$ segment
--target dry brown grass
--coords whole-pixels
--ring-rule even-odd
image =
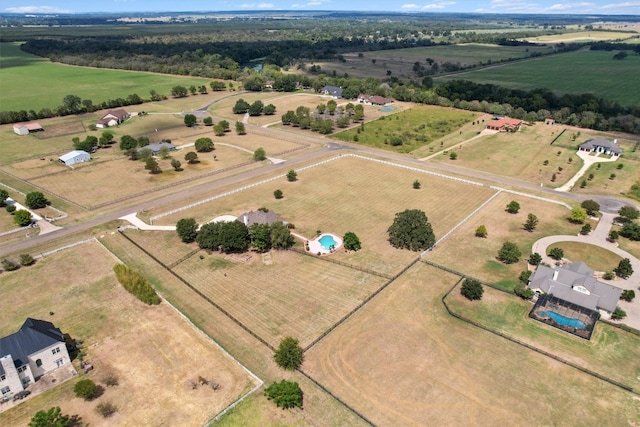
[[[430,260],[483,280],[511,288],[517,281],[520,271],[527,269],[527,258],[531,252],[532,244],[541,237],[552,235],[569,235],[576,234],[581,226],[570,224],[567,219],[570,213],[568,209],[560,205],[510,194],[505,192],[497,197],[451,235],[426,257]],[[501,263],[496,258],[499,249],[505,241],[512,241],[518,245],[523,255],[518,263],[509,265]],[[529,212],[538,216],[539,223],[534,232],[527,232],[522,228]],[[512,199],[520,203],[521,209],[518,214],[510,214],[505,211],[505,207]],[[488,231],[488,238],[475,237],[475,230],[481,225],[485,225]]]
[[[392,224],[395,213],[408,209],[419,209],[424,210],[433,226],[436,237],[440,237],[494,193],[490,188],[475,186],[357,158],[345,156],[322,165],[298,172],[298,182],[289,182],[284,178],[224,197],[160,219],[156,223],[174,225],[180,218],[193,217],[200,223],[209,221],[219,215],[228,214],[238,216],[244,212],[262,207],[275,211],[282,219],[294,224],[297,233],[312,239],[318,229],[341,236],[350,231],[356,233],[362,242],[362,251],[348,254],[341,251],[331,257],[385,274],[393,274],[415,257],[417,253],[393,248],[388,243],[387,229]],[[281,189],[285,195],[283,199],[275,200],[272,192],[277,189]],[[422,182],[422,189],[416,190],[411,187],[416,178]]]
[[[4,425],[25,425],[37,410],[59,405],[64,413],[79,415],[84,423],[97,426],[118,424],[134,426],[155,425],[201,425],[251,387],[253,382],[246,373],[166,304],[150,307],[138,301],[118,284],[111,270],[116,261],[96,244],[87,244],[44,258],[32,267],[3,275],[3,299],[0,303],[4,321],[0,327],[1,335],[15,331],[27,316],[53,321],[62,331],[85,341],[86,357],[96,368],[87,376],[97,382],[108,372],[114,372],[120,381],[118,386],[107,389],[97,401],[109,400],[117,406],[118,413],[107,420],[100,419],[93,409],[94,405],[73,397],[72,384],[66,384],[39,396],[32,397],[16,408],[0,414],[0,423]],[[198,375],[217,381],[222,387],[216,392],[203,386],[193,391],[187,384],[188,379],[197,379]],[[26,286],[38,286],[38,291],[30,292],[30,298],[24,298]]]
[[[586,425],[624,425],[640,418],[640,408],[632,395],[496,336],[450,317],[439,299],[458,279],[426,265],[418,263],[374,300],[307,353],[304,370],[335,394],[378,425],[528,425],[571,425],[577,422]]]

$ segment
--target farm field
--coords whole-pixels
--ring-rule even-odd
[[[526,38],[527,41],[534,43],[564,43],[577,42],[600,41],[611,41],[628,39],[634,36],[635,33],[610,31],[601,31],[594,30],[590,31],[584,31],[570,32],[561,34],[549,35],[544,35]]]
[[[334,134],[331,138],[352,142],[357,135],[357,143],[378,148],[382,148],[402,153],[408,153],[430,144],[437,139],[441,138],[466,125],[483,114],[432,106],[415,106],[401,113],[392,114],[378,119],[365,125],[364,129],[360,126]]]
[[[550,143],[557,135],[561,131],[561,127],[547,126],[541,123],[537,123],[532,126],[523,126],[520,131],[515,133],[501,132],[491,135],[483,136],[454,150],[458,158],[454,161],[450,160],[448,155],[437,156],[433,160],[444,162],[453,162],[457,165],[500,175],[508,176],[536,183],[541,183],[548,187],[557,187],[568,181],[580,168],[582,161],[573,149],[551,146]],[[556,182],[551,181],[554,173],[556,174]],[[544,165],[544,161],[548,161],[548,165]],[[558,168],[563,168],[561,173]]]
[[[450,317],[439,299],[457,281],[456,277],[419,262],[365,307],[307,352],[303,370],[377,425],[418,425],[426,423],[436,425],[572,425],[578,419],[586,425],[614,424],[624,425],[640,418],[640,408],[632,395],[494,335]]]
[[[575,94],[590,93],[628,106],[640,103],[640,74],[636,73],[640,66],[640,55],[630,55],[623,61],[612,60],[613,53],[602,51],[577,51],[507,64],[494,66],[478,70],[465,71],[436,78],[437,82],[462,79],[484,84],[494,84],[516,89],[530,90],[538,88],[545,88],[559,94],[568,93]],[[548,78],[552,69],[554,78]],[[625,84],[621,85],[622,80]]]
[[[177,85],[188,87],[192,85],[209,85],[211,79],[156,74],[70,66],[53,63],[48,60],[21,51],[18,43],[2,43],[0,62],[0,91],[3,95],[0,104],[0,110],[4,111],[33,110],[38,111],[44,108],[54,109],[62,104],[63,97],[70,94],[69,88],[73,88],[73,94],[83,99],[91,99],[95,105],[110,99],[124,98],[136,92],[141,98],[148,98],[150,90],[155,90],[161,94],[169,95],[171,88]],[[23,91],[25,87],[31,88],[28,92]]]
[[[359,56],[360,52],[353,52],[342,54],[347,62],[315,62],[314,65],[320,65],[325,73],[335,70],[338,75],[346,73],[351,77],[362,78],[372,77],[381,79],[388,78],[387,70],[392,70],[391,76],[416,78],[412,67],[417,62],[429,69],[426,59],[430,58],[439,63],[450,62],[454,64],[459,63],[465,66],[512,58],[524,58],[535,52],[545,53],[550,51],[550,47],[503,46],[483,44],[471,43],[443,46],[420,47],[369,52],[361,52],[363,57]]]
[[[446,301],[452,311],[486,326],[556,355],[591,370],[632,387],[636,387],[636,378],[640,373],[640,367],[632,355],[640,344],[640,337],[601,322],[597,323],[591,340],[587,341],[529,318],[528,314],[533,306],[530,302],[485,286],[482,300],[471,302],[461,295],[458,287],[447,297]]]
[[[30,397],[17,407],[0,414],[0,425],[26,425],[36,411],[53,406],[60,406],[63,413],[80,416],[84,424],[96,426],[111,425],[184,425],[201,426],[225,407],[257,384],[245,371],[165,303],[151,307],[139,302],[118,283],[111,270],[116,260],[97,244],[89,243],[40,259],[34,266],[3,274],[3,299],[0,303],[4,321],[0,327],[3,336],[18,329],[26,317],[50,320],[65,333],[84,341],[86,357],[96,368],[88,374],[80,374],[77,379],[87,377],[100,384],[105,375],[112,372],[118,379],[119,385],[105,388],[103,395],[90,403],[74,397],[73,386],[78,380],[73,379],[43,394]],[[187,381],[200,375],[216,380],[222,387],[215,393],[206,386],[192,390]],[[106,421],[93,411],[96,403],[111,401],[119,411]],[[39,286],[30,298],[24,298],[25,286]],[[66,280],[60,282],[62,273]],[[72,262],[75,268],[67,268]]]
[[[595,271],[605,272],[610,271],[617,267],[622,258],[614,253],[595,245],[581,243],[579,242],[560,242],[552,244],[552,247],[560,247],[564,252],[564,258],[574,262],[582,261]]]
[[[376,162],[368,159],[349,156],[341,156],[329,162],[298,172],[298,182],[288,182],[284,177],[156,220],[155,224],[174,225],[180,218],[193,217],[199,223],[207,222],[219,215],[230,214],[238,216],[244,212],[264,207],[268,208],[296,227],[295,232],[307,238],[314,238],[318,229],[342,236],[349,231],[356,233],[362,242],[362,249],[354,254],[339,250],[331,258],[387,275],[392,275],[416,257],[417,253],[395,249],[388,244],[387,228],[392,224],[395,213],[408,209],[423,209],[433,226],[436,239],[443,235],[494,193],[491,189],[464,183]],[[283,191],[284,199],[274,200],[273,191],[277,189]],[[412,184],[417,178],[423,184],[420,190],[413,189]],[[152,217],[163,211],[156,210],[147,214]]]
[[[542,237],[550,235],[576,235],[580,230],[581,226],[569,223],[568,219],[570,212],[567,208],[557,204],[524,197],[503,192],[472,217],[432,251],[427,254],[426,259],[487,282],[493,283],[506,289],[512,289],[517,284],[520,272],[527,269],[527,259],[530,254],[533,243]],[[519,262],[508,265],[496,260],[498,251],[506,240],[517,244],[522,254]],[[524,231],[523,225],[529,212],[538,216],[539,224],[533,232]],[[518,214],[506,213],[506,205],[514,199],[522,206]],[[475,229],[484,224],[488,232],[487,238],[475,237]],[[460,256],[460,254],[469,254],[469,256]]]

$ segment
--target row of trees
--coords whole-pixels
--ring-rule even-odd
[[[269,104],[265,106],[263,102],[259,100],[257,100],[250,104],[243,99],[241,97],[235,104],[232,108],[233,114],[240,114],[249,113],[250,116],[260,116],[261,114],[270,115],[274,115],[276,112],[276,108],[273,104]]]

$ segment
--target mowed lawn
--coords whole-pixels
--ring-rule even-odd
[[[597,51],[579,51],[545,57],[443,76],[435,79],[442,82],[452,80],[470,80],[478,83],[499,85],[515,89],[530,90],[538,88],[546,88],[558,94],[570,93],[575,94],[590,93],[628,106],[640,103],[640,75],[637,71],[640,67],[640,55],[629,55],[625,60],[612,60],[615,52]]]
[[[533,243],[544,236],[553,235],[576,235],[580,230],[581,226],[568,223],[570,212],[567,208],[557,204],[524,197],[503,192],[472,217],[427,255],[428,260],[448,267],[467,275],[489,282],[494,283],[507,289],[512,289],[518,281],[520,272],[527,269],[527,259],[531,253]],[[519,262],[508,265],[496,260],[498,251],[506,240],[517,244],[522,254]],[[523,225],[527,219],[528,213],[532,213],[538,217],[539,223],[533,232],[524,231]],[[519,214],[511,214],[505,211],[506,205],[514,199],[521,207]],[[484,224],[488,232],[487,238],[475,237],[475,229]]]
[[[424,211],[432,224],[437,238],[442,236],[495,192],[489,188],[477,186],[372,161],[365,158],[342,156],[326,163],[300,171],[296,182],[288,182],[285,177],[232,194],[156,220],[157,224],[174,225],[180,218],[194,217],[198,223],[207,222],[220,215],[229,214],[236,215],[265,206],[296,227],[294,231],[309,239],[314,238],[317,230],[333,233],[341,237],[348,231],[356,232],[362,243],[362,249],[354,254],[339,250],[332,258],[388,275],[396,273],[419,254],[414,252],[396,249],[389,245],[387,229],[392,224],[395,213],[410,209],[420,209]],[[278,188],[284,193],[284,199],[276,200],[272,194]],[[423,184],[420,190],[413,189],[413,182],[417,179]],[[150,215],[158,214],[163,211],[157,210]],[[165,206],[164,211],[171,209]]]
[[[131,94],[137,93],[141,98],[148,98],[151,90],[169,96],[171,88],[177,85],[188,87],[192,85],[199,86],[204,85],[208,87],[211,79],[165,75],[157,74],[71,66],[53,63],[46,59],[22,52],[19,48],[20,43],[1,43],[0,48],[0,106],[0,110],[5,111],[33,110],[38,111],[43,108],[53,109],[63,104],[63,98],[67,95],[76,95],[83,99],[91,99],[95,105],[109,99],[124,98]]]
[[[627,385],[636,388],[636,377],[640,375],[640,367],[634,355],[640,343],[640,337],[601,322],[597,323],[592,338],[588,341],[529,318],[528,315],[533,306],[530,302],[485,286],[482,301],[471,302],[460,294],[459,288],[455,289],[446,300],[450,308],[456,313],[473,320],[494,330],[498,330],[510,336],[559,356],[565,359]]]
[[[454,150],[457,155],[456,161],[450,160],[448,155],[435,156],[434,160],[492,173],[499,175],[509,176],[549,187],[558,187],[568,181],[581,168],[582,162],[573,149],[553,146],[549,144],[561,131],[562,127],[546,126],[540,122],[532,126],[523,126],[519,132],[513,133],[500,132],[493,135],[482,136],[477,139]],[[556,181],[551,181],[555,173]]]
[[[459,278],[419,262],[361,310],[306,353],[303,369],[335,395],[379,425],[576,425],[627,425],[640,419],[640,408],[636,396],[449,316],[439,299]]]
[[[0,332],[2,336],[16,331],[27,317],[51,321],[65,333],[84,341],[85,360],[93,364],[95,369],[37,396],[32,396],[13,409],[0,413],[0,424],[8,426],[26,425],[36,411],[59,405],[63,413],[79,416],[84,425],[132,425],[139,426],[170,425],[201,426],[254,385],[254,380],[238,365],[164,302],[157,306],[147,306],[125,291],[115,278],[111,268],[117,261],[97,243],[88,243],[38,260],[34,266],[2,274],[3,296],[0,306],[3,316]],[[100,385],[107,374],[114,374],[120,383],[114,387],[104,387],[104,394],[91,403],[74,397],[73,388],[78,379],[88,377]],[[111,401],[117,408],[117,413],[106,421],[95,412],[96,403]],[[208,386],[192,390],[187,380],[197,381],[199,375],[217,381],[221,387],[214,393]]]

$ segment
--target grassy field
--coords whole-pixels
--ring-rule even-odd
[[[171,88],[177,85],[188,87],[192,85],[209,85],[211,79],[165,75],[149,73],[133,72],[70,66],[53,63],[46,59],[22,52],[19,48],[19,43],[3,43],[0,47],[0,92],[2,96],[0,103],[0,110],[4,111],[33,110],[38,111],[43,108],[53,109],[61,105],[65,96],[70,94],[78,96],[83,99],[91,99],[95,105],[104,101],[120,97],[124,98],[136,92],[141,98],[148,98],[150,90],[169,96]],[[29,90],[25,91],[26,86]]]
[[[636,34],[626,32],[602,31],[593,30],[591,31],[581,31],[552,35],[545,35],[527,38],[527,41],[535,43],[559,43],[582,42],[605,41],[624,40],[632,37]]]
[[[431,144],[436,140],[452,133],[482,115],[448,108],[429,106],[416,106],[408,110],[380,118],[372,122],[367,123],[364,127],[357,127],[334,134],[332,138],[347,141],[353,141],[357,134],[359,144],[381,148],[403,153],[408,153]],[[396,146],[393,145],[393,138],[399,138],[400,144]]]
[[[86,359],[96,368],[86,376],[100,384],[108,372],[115,374],[120,384],[115,387],[106,387],[103,395],[91,403],[74,397],[73,391],[74,379],[43,394],[31,397],[18,406],[0,414],[0,425],[26,425],[36,411],[59,405],[63,413],[79,416],[85,425],[175,425],[202,425],[255,384],[245,371],[190,325],[166,304],[150,307],[139,302],[118,284],[111,270],[116,260],[98,245],[92,242],[39,260],[34,266],[3,274],[3,298],[0,304],[4,320],[0,326],[0,334],[4,336],[18,329],[26,317],[49,320],[66,333],[85,342]],[[96,403],[111,401],[119,410],[107,423],[93,411]],[[192,391],[186,380],[197,380],[199,375],[215,380],[222,386],[215,394],[205,386]],[[25,288],[37,285],[39,290],[24,298]]]
[[[612,252],[598,246],[576,242],[560,242],[552,244],[552,247],[560,247],[564,252],[564,258],[574,262],[582,261],[595,271],[600,271],[602,272],[611,271],[616,267],[622,258]]]
[[[425,59],[430,58],[439,63],[450,62],[455,64],[459,63],[465,66],[512,58],[521,58],[529,56],[533,52],[547,53],[551,47],[502,46],[481,44],[458,44],[460,45],[437,46],[363,52],[360,58],[359,52],[343,53],[346,62],[316,62],[315,65],[320,65],[325,73],[335,70],[339,76],[347,74],[351,77],[365,78],[370,77],[382,79],[387,78],[387,70],[392,70],[392,76],[401,77],[416,77],[413,68],[416,61],[427,68],[430,68]]]
[[[427,255],[427,259],[482,280],[496,284],[507,289],[512,289],[517,283],[520,272],[527,269],[527,258],[530,254],[533,243],[542,237],[550,235],[573,235],[579,232],[580,226],[568,223],[569,210],[557,204],[526,198],[504,192],[498,196]],[[521,261],[508,265],[496,260],[498,251],[505,241],[511,241],[517,244],[522,253]],[[523,225],[529,212],[538,216],[539,224],[533,232],[524,231]],[[513,200],[517,201],[521,207],[519,214],[510,214],[505,211],[506,205]],[[475,229],[484,224],[488,231],[488,238],[475,238]],[[467,256],[460,256],[460,254],[470,254]]]
[[[612,60],[613,52],[597,51],[578,51],[508,64],[493,66],[479,70],[462,72],[439,77],[435,80],[444,81],[462,79],[484,84],[488,83],[516,89],[530,90],[537,88],[546,88],[558,94],[569,93],[575,94],[588,93],[618,102],[623,105],[634,105],[640,103],[640,74],[636,72],[640,67],[640,55],[631,55],[623,61]],[[553,78],[548,77],[553,73]]]
[[[421,425],[426,422],[435,425],[574,425],[577,419],[583,425],[624,425],[640,418],[640,408],[632,395],[484,331],[454,319],[447,314],[439,299],[458,279],[419,262],[368,305],[308,352],[304,370],[335,394],[378,425]]]
[[[387,228],[391,225],[396,212],[414,208],[424,210],[433,226],[436,237],[442,236],[475,208],[494,193],[490,188],[475,186],[357,158],[344,156],[325,164],[298,172],[298,181],[291,183],[284,178],[230,195],[157,220],[157,224],[174,225],[180,218],[193,217],[200,223],[209,221],[219,215],[230,214],[237,216],[247,211],[265,207],[281,215],[283,219],[295,225],[296,232],[308,238],[313,238],[318,229],[342,236],[348,231],[356,232],[362,243],[362,250],[355,253],[337,252],[332,258],[385,274],[393,274],[415,257],[416,253],[395,249],[388,244]],[[277,188],[284,192],[284,199],[274,200],[273,193]],[[418,191],[411,187],[416,178],[422,182],[422,188]],[[147,214],[152,216],[163,211],[157,210]]]
[[[570,179],[580,168],[582,160],[576,156],[574,150],[562,147],[551,146],[550,142],[561,132],[561,127],[549,126],[537,122],[534,126],[523,126],[518,133],[508,133],[502,132],[491,135],[483,136],[454,150],[458,155],[455,161],[450,160],[447,153],[433,159],[444,162],[454,162],[458,165],[491,173],[508,176],[536,183],[541,183],[548,187],[558,187]],[[556,182],[551,181],[554,172],[556,176]],[[549,161],[547,165],[543,165],[545,161]],[[558,171],[561,166],[562,172]]]
[[[582,180],[572,188],[571,192],[581,194],[591,194],[624,196],[630,189],[633,184],[637,182],[640,171],[640,162],[636,160],[630,160],[623,157],[614,162],[597,164],[590,167],[585,174],[584,179],[588,180],[586,188],[580,188]],[[624,165],[622,169],[618,169],[620,164]],[[593,179],[589,179],[590,174],[594,175]]]
[[[482,301],[471,302],[462,296],[457,288],[447,299],[447,303],[453,311],[490,328],[501,332],[578,364],[622,383],[636,388],[636,378],[640,373],[640,367],[632,355],[640,343],[640,337],[603,323],[598,323],[590,342],[529,318],[528,314],[532,308],[531,303],[485,286]]]

